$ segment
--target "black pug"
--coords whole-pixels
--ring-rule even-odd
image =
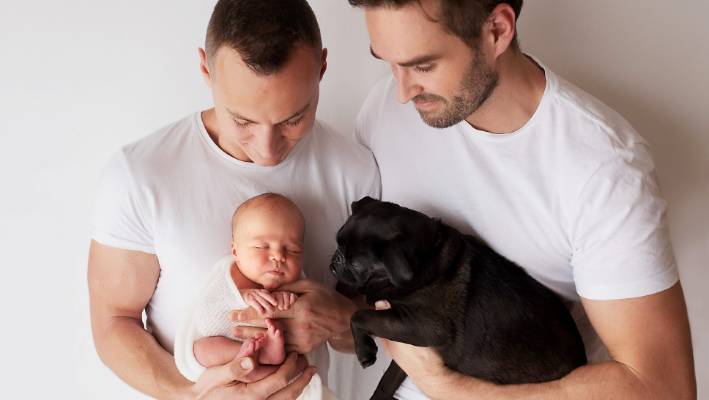
[[[394,204],[366,197],[352,204],[352,215],[337,233],[338,248],[334,254],[330,268],[338,280],[338,289],[351,295],[353,290],[364,295],[368,304],[387,299],[392,307],[388,310],[359,310],[352,315],[351,324],[357,358],[365,369],[376,361],[377,348],[372,335],[419,346],[436,348],[447,367],[465,374],[500,384],[536,383],[558,379],[587,362],[583,343],[574,321],[560,299],[551,291],[533,279],[522,269],[493,250],[477,238],[462,234],[453,228],[423,214]],[[391,399],[407,375],[392,361],[371,399]]]

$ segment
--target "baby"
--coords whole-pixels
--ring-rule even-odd
[[[276,310],[288,310],[296,299],[295,293],[276,290],[284,284],[293,282],[301,278],[301,254],[303,249],[304,229],[304,217],[295,204],[284,196],[271,193],[266,193],[249,199],[236,210],[232,218],[232,237],[231,264],[229,270],[229,277],[247,305],[259,311],[260,315],[269,316]],[[282,330],[274,320],[266,319],[267,331],[242,343],[225,336],[214,336],[198,339],[194,344],[193,350],[196,360],[203,366],[208,368],[228,363],[238,356],[257,355],[257,359],[260,364],[279,365],[285,360],[284,336]]]

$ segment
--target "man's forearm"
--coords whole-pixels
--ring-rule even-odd
[[[478,399],[577,399],[602,399],[615,398],[632,400],[637,399],[693,399],[690,392],[677,391],[677,386],[648,382],[633,372],[631,368],[617,362],[608,362],[579,367],[561,380],[536,384],[512,385],[498,385],[476,379],[454,372],[448,376],[440,379],[427,379],[423,377],[414,380],[428,396],[434,399],[469,399],[472,393]]]
[[[192,383],[183,377],[175,366],[172,356],[159,345],[153,336],[144,329],[141,322],[131,318],[123,317],[114,317],[102,327],[94,329],[94,339],[98,353],[102,361],[129,385],[146,394],[159,399],[167,398],[171,399],[180,398],[186,398]]]

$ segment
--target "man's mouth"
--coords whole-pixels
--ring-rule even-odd
[[[429,111],[437,106],[437,105],[439,101],[437,100],[413,100],[414,105],[417,110],[420,111]]]

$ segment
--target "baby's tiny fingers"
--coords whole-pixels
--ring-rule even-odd
[[[261,298],[265,300],[275,306],[277,305],[277,301],[275,297],[269,292],[266,290],[262,290],[258,292]]]

